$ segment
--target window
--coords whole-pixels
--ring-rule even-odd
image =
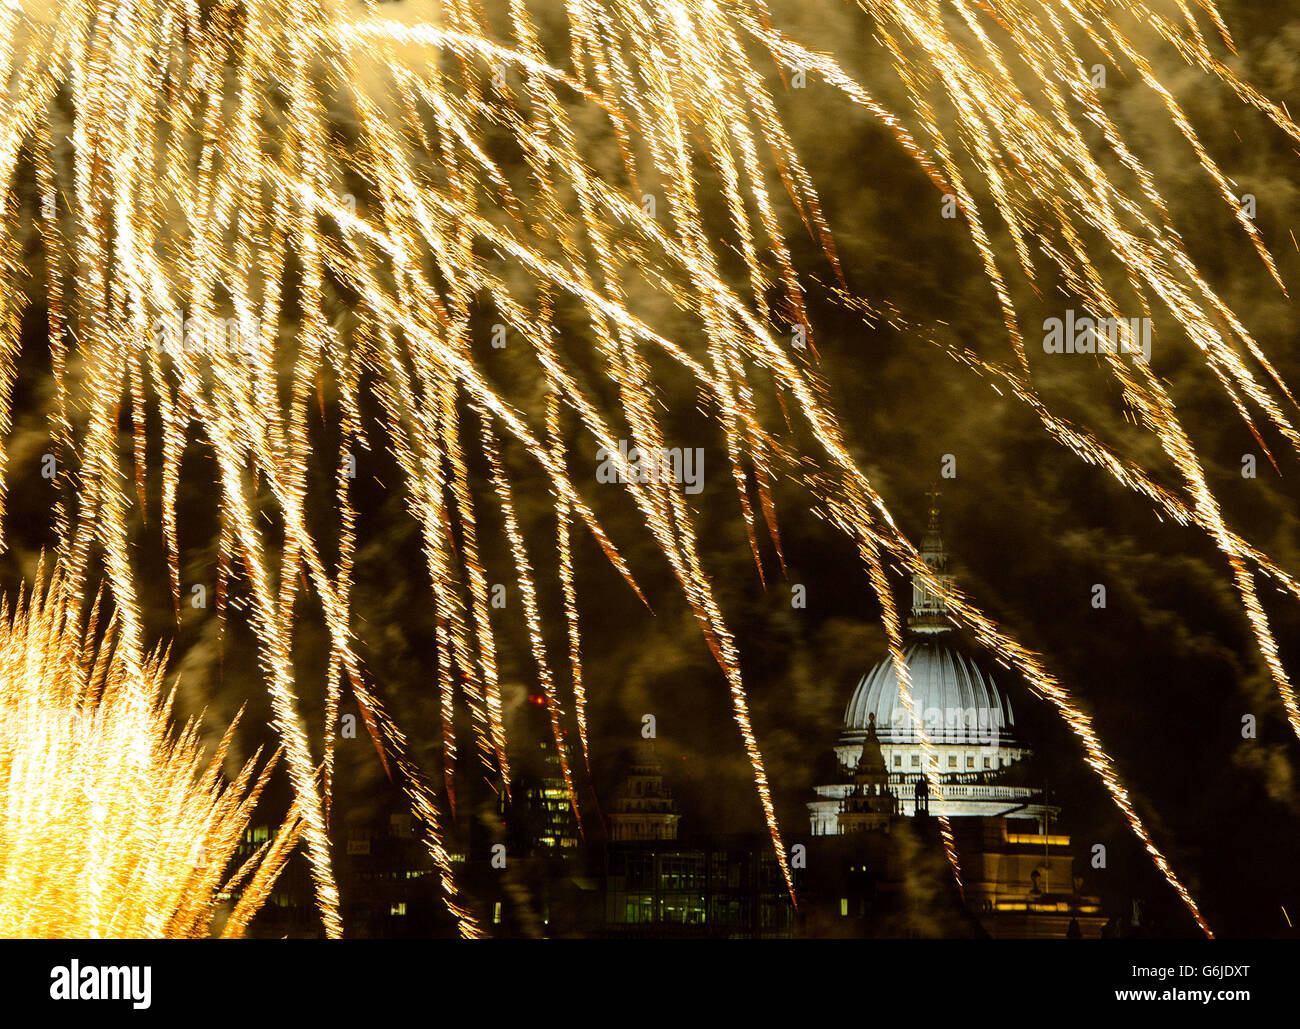
[[[894,767],[899,769],[902,765],[902,754],[894,754]]]
[[[991,762],[990,758],[986,757],[983,760],[983,769],[991,769]]]
[[[920,767],[920,754],[913,754],[911,762],[912,767]]]
[[[973,755],[968,755],[966,759],[966,767],[969,769],[973,769],[975,766],[975,759]]]
[[[957,766],[957,755],[953,754],[950,754],[948,760],[948,767],[951,769],[955,769]]]

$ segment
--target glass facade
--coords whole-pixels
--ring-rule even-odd
[[[774,857],[757,846],[751,849],[677,846],[663,847],[647,844],[611,847],[608,859],[607,921],[611,926],[664,932],[676,927],[688,934],[727,936],[790,935],[793,925],[793,911],[781,871]]]

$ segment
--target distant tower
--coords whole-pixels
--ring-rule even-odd
[[[839,834],[889,829],[892,817],[898,813],[897,797],[888,787],[889,776],[875,728],[875,716],[872,712],[858,763],[854,773],[854,785],[842,802],[838,818]]]
[[[578,824],[549,721],[545,696],[531,693],[522,713],[530,735],[537,740],[537,750],[531,755],[521,755],[515,762],[513,795],[517,804],[512,824],[520,848],[531,854],[561,855],[579,847],[581,840]],[[504,817],[507,811],[507,793],[501,789],[497,807]]]
[[[938,633],[952,629],[947,606],[942,597],[930,591],[917,576],[913,576],[913,603],[908,625],[914,633]],[[931,488],[927,494],[930,500],[928,527],[921,543],[920,556],[938,580],[946,587],[951,586],[952,578],[948,566],[948,557],[939,528],[938,489]]]
[[[614,800],[609,817],[612,841],[677,840],[677,827],[681,817],[664,779],[662,768],[655,754],[653,741],[641,741],[638,745],[634,761]]]

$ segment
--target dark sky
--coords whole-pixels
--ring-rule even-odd
[[[963,589],[1013,635],[1039,652],[1089,711],[1153,835],[1221,934],[1272,934],[1300,905],[1293,869],[1297,844],[1296,742],[1253,644],[1224,560],[1201,532],[1158,521],[1147,504],[1049,439],[1035,418],[917,334],[866,327],[809,280],[821,373],[855,456],[914,541],[925,527],[925,491],[938,477],[943,454],[956,455],[957,477],[942,483],[944,533]],[[753,567],[719,436],[696,410],[695,389],[668,375],[663,396],[669,440],[705,450],[705,491],[694,498],[706,566],[740,647],[758,737],[783,825],[802,832],[813,765],[836,738],[844,707],[860,676],[885,655],[876,602],[853,547],[813,513],[803,484],[784,478],[775,494],[789,573],[783,578],[765,543],[766,591]],[[595,442],[574,434],[569,467],[629,561],[655,609],[650,615],[581,531],[576,536],[596,793],[606,798],[646,713],[655,714],[671,781],[691,829],[760,831],[763,824],[723,681],[655,548],[615,488],[594,483]],[[782,101],[789,128],[824,198],[851,292],[894,304],[905,319],[1000,361],[1010,353],[993,294],[960,223],[942,219],[937,191],[870,119],[822,85]],[[375,684],[436,772],[437,699],[428,576],[392,463],[382,455],[362,459],[356,490],[363,515],[357,569],[358,630]],[[1291,382],[1300,382],[1295,308],[1277,290],[1150,94],[1131,81],[1119,81],[1110,110],[1160,182],[1190,253]],[[1158,324],[1154,368],[1167,382],[1231,524],[1290,570],[1299,571],[1294,454],[1269,436],[1283,473],[1272,469],[1217,385],[1173,328]],[[1152,58],[1226,172],[1259,198],[1258,223],[1288,285],[1300,284],[1300,255],[1293,244],[1300,162],[1286,139],[1215,84],[1155,53]],[[1112,858],[1101,888],[1110,900],[1149,895],[1180,931],[1179,908],[1115,813],[1059,718],[1010,673],[997,671],[1082,852],[1106,842]],[[160,641],[171,639],[186,710],[219,727],[247,700],[250,727],[266,716],[247,631],[234,623],[220,642],[213,612],[188,611],[178,634],[171,625],[154,518],[140,533],[141,575],[158,586],[150,623]],[[1177,486],[1174,470],[1125,418],[1118,394],[1078,355],[1071,365],[1033,353],[1034,327],[1048,309],[1014,276],[1037,381],[1060,410],[1144,464],[1163,485]],[[1234,65],[1266,93],[1300,111],[1300,14],[1293,4],[1222,5],[1241,52]],[[865,17],[847,4],[776,4],[777,21],[893,98]],[[565,690],[568,683],[546,487],[522,456],[507,449],[548,615],[550,654]],[[211,577],[217,530],[207,460],[199,447],[187,460],[182,526],[187,583]],[[35,469],[48,391],[33,327],[15,434],[15,476]],[[533,685],[517,590],[496,614],[507,693],[516,705]],[[324,647],[316,619],[305,611],[297,650],[307,712],[318,705]],[[46,501],[17,493],[11,527],[27,570],[45,535]],[[1262,589],[1288,668],[1300,668],[1297,605]],[[381,787],[378,766],[360,740],[341,759],[354,805]],[[535,414],[536,391],[509,351],[483,356],[483,366]],[[513,583],[497,517],[482,505],[490,581]],[[799,268],[825,283],[830,273],[813,243],[794,237]],[[1258,478],[1240,476],[1242,454],[1258,455]],[[807,586],[807,609],[791,609],[790,586]],[[1257,716],[1258,739],[1240,738],[1244,714]],[[1094,583],[1107,585],[1108,608],[1091,608]],[[519,754],[536,741],[515,738]]]

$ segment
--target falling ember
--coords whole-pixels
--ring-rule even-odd
[[[585,770],[591,685],[583,679],[573,535],[586,531],[638,595],[633,574],[570,474],[567,426],[616,455],[620,433],[649,451],[666,445],[652,356],[691,376],[722,436],[751,551],[762,569],[751,487],[780,560],[772,486],[779,474],[806,475],[814,500],[861,549],[898,666],[898,625],[882,566],[888,558],[928,574],[848,447],[813,370],[790,356],[782,328],[811,329],[806,294],[783,231],[778,182],[852,301],[812,177],[786,130],[763,53],[822,80],[880,122],[962,216],[1005,325],[1012,363],[981,368],[1035,412],[1053,437],[1216,543],[1292,727],[1300,736],[1300,707],[1253,583],[1260,570],[1300,595],[1296,581],[1228,525],[1174,404],[1148,364],[1105,359],[1127,407],[1178,476],[1179,489],[1159,488],[1157,470],[1126,463],[1052,411],[1038,394],[1007,268],[980,197],[1002,221],[1018,266],[1035,289],[1050,268],[1094,317],[1123,320],[1118,290],[1177,325],[1253,432],[1258,417],[1300,449],[1292,395],[1253,337],[1188,257],[1154,177],[1121,137],[1085,67],[1085,44],[1157,98],[1223,202],[1237,208],[1231,185],[1143,54],[1157,37],[1298,141],[1291,117],[1216,58],[1186,4],[1181,24],[1139,2],[858,0],[906,101],[894,112],[831,60],[782,33],[762,1],[567,2],[567,55],[552,50],[524,0],[497,6],[503,29],[471,0],[443,2],[436,24],[357,16],[342,3],[98,3],[68,0],[38,19],[20,3],[0,7],[0,53],[14,101],[0,116],[0,182],[34,206],[55,390],[50,433],[58,457],[57,562],[70,605],[84,601],[100,556],[119,634],[115,654],[125,684],[159,674],[148,659],[129,527],[155,503],[178,605],[180,545],[176,508],[182,454],[194,438],[216,458],[220,577],[248,580],[248,609],[327,933],[343,932],[327,834],[333,758],[332,723],[306,730],[292,661],[300,590],[319,602],[330,641],[326,718],[333,720],[345,682],[422,823],[449,908],[467,937],[481,930],[458,898],[435,792],[363,674],[350,591],[357,523],[344,471],[326,499],[313,488],[312,404],[331,385],[345,442],[324,460],[332,471],[371,445],[359,412],[375,399],[430,575],[445,792],[467,752],[510,782],[479,516],[486,502],[503,516],[537,678],[576,813],[575,773]],[[785,881],[791,879],[734,643],[700,552],[693,512],[677,484],[622,478],[645,528],[669,566],[722,673]],[[961,620],[1057,708],[1139,840],[1207,934],[1200,912],[1139,819],[1088,719],[1038,659],[948,585],[928,582]],[[536,585],[503,452],[528,459],[552,494],[572,703],[547,655]],[[0,221],[0,472],[6,464],[20,328],[29,308],[20,274],[27,219]],[[547,391],[543,418],[518,410],[491,382],[482,318],[509,335]],[[816,453],[801,454],[759,419],[766,393],[812,432]],[[340,559],[331,568],[306,514],[332,501],[339,520]],[[279,551],[266,539],[252,482],[269,494],[284,531]],[[1282,279],[1254,223],[1238,211],[1237,223],[1275,283]],[[1083,128],[1099,130],[1129,189],[1088,149]],[[469,454],[491,464],[492,489],[473,493]],[[613,168],[588,128],[593,117],[618,146]],[[562,722],[573,711],[583,762],[570,761]],[[151,441],[161,457],[161,497],[147,493]],[[612,387],[607,398],[582,387],[593,360]],[[468,707],[473,749],[455,737],[456,702]],[[1198,5],[1229,48],[1227,29],[1210,0]],[[118,446],[121,414],[132,421],[133,449]],[[652,320],[647,289],[674,315]],[[705,206],[726,212],[722,242]],[[960,862],[945,824],[944,842],[959,882]],[[1099,268],[1120,268],[1117,288]]]

